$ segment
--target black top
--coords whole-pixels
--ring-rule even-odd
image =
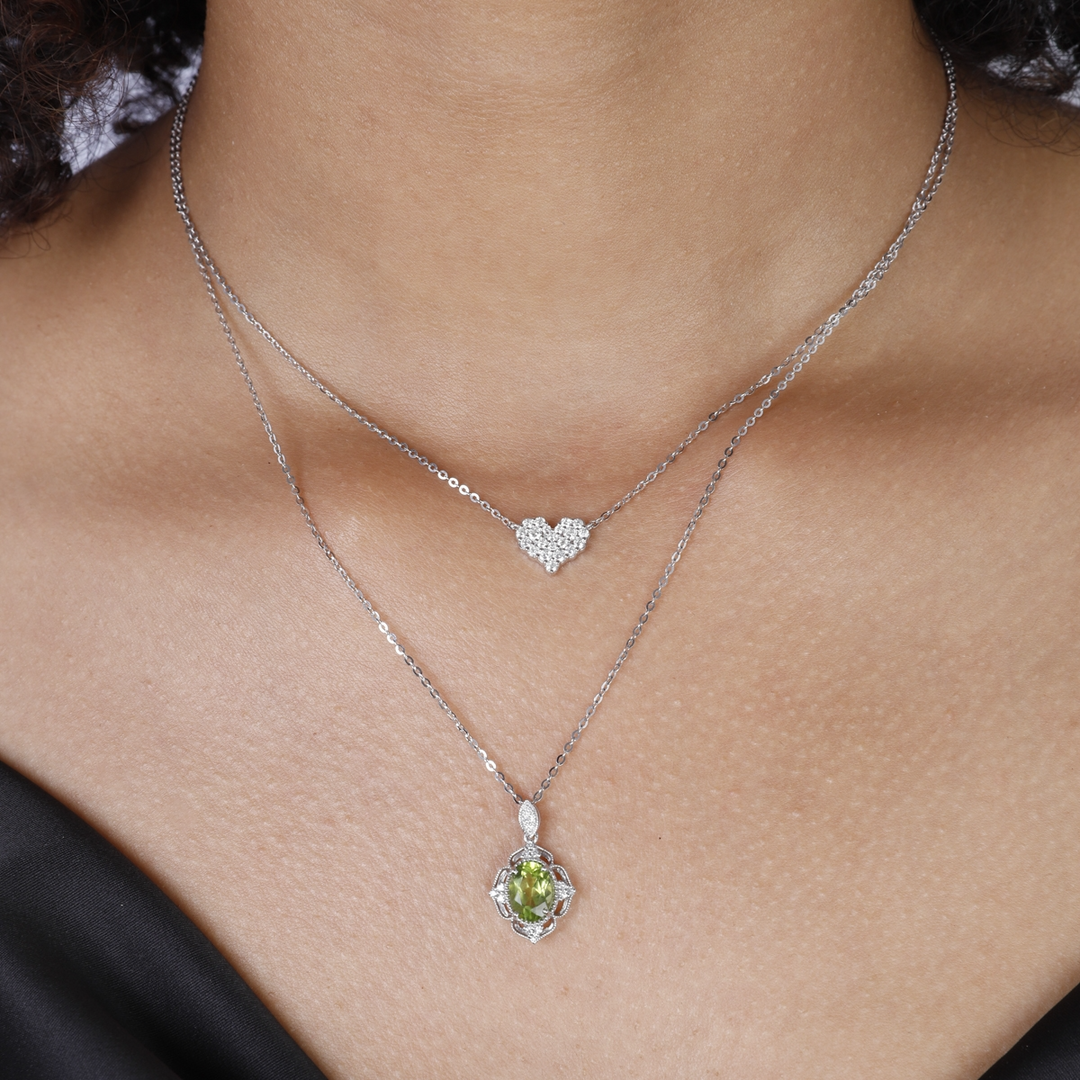
[[[148,878],[81,819],[15,771],[0,763],[0,1079],[16,1080],[326,1080],[210,942]],[[1062,1001],[986,1074],[982,1080],[1080,1080],[1080,987]]]

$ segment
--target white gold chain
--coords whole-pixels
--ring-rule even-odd
[[[942,129],[925,177],[902,230],[848,300],[787,357],[747,389],[710,414],[669,456],[620,500],[588,525],[589,530],[604,522],[665,471],[674,460],[721,415],[782,375],[730,440],[710,478],[682,536],[649,599],[607,676],[529,802],[539,803],[584,732],[636,643],[676,568],[738,445],[831,335],[843,317],[877,286],[942,183],[952,150],[957,116],[956,77],[950,56],[942,52],[949,96]],[[469,744],[484,765],[518,805],[526,801],[468,730],[339,560],[314,521],[262,403],[219,297],[218,287],[246,320],[287,360],[319,390],[366,427],[461,491],[463,486],[424,457],[350,407],[297,360],[252,315],[228,285],[210,257],[194,225],[186,199],[181,169],[182,130],[193,85],[182,98],[173,122],[170,143],[171,180],[176,208],[183,222],[200,275],[275,456],[307,526],[324,555],[392,647]],[[512,530],[520,527],[465,487],[463,493]]]
[[[942,53],[950,93],[945,120],[923,184],[901,233],[848,299],[786,357],[740,393],[708,414],[663,460],[612,506],[584,525],[589,532],[602,525],[663,474],[720,417],[755,394],[806,354],[814,340],[829,333],[878,283],[890,267],[905,240],[940,185],[951,148],[955,124],[955,74],[950,56]],[[180,174],[180,159],[184,118],[194,81],[186,92],[174,119],[171,158],[176,206],[183,219],[194,251],[230,303],[257,333],[308,382],[362,426],[423,467],[515,533],[521,526],[460,480],[353,407],[285,347],[275,335],[268,330],[233,289],[209,253],[191,218]]]

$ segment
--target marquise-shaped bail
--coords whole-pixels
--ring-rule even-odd
[[[539,826],[539,815],[536,807],[531,801],[525,800],[520,804],[518,815],[519,825],[526,839],[531,840],[535,839],[538,834]]]

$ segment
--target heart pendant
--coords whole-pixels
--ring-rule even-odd
[[[564,518],[552,529],[542,517],[523,519],[517,530],[517,536],[520,547],[529,555],[542,563],[549,573],[555,573],[562,563],[572,558],[582,551],[589,537],[589,532],[582,519]]]

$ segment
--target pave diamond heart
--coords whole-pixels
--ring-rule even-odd
[[[553,529],[542,517],[523,519],[517,531],[519,545],[527,554],[541,562],[549,573],[555,573],[562,563],[572,558],[582,551],[589,537],[589,532],[582,519],[563,518]]]

